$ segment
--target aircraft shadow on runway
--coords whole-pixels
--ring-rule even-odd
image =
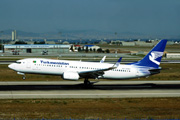
[[[88,86],[83,84],[67,85],[0,85],[0,91],[19,90],[17,91],[24,90],[128,90],[151,89],[180,89],[180,84],[154,84],[148,83],[146,84],[126,84],[106,85],[102,85],[98,84],[98,85],[93,84],[89,85]]]

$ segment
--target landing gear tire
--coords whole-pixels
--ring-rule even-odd
[[[90,81],[84,81],[84,85],[90,85]]]
[[[91,84],[89,80],[87,79],[89,78],[85,78],[84,82],[84,86],[85,84],[86,86]]]
[[[24,80],[27,78],[24,76],[21,78]]]

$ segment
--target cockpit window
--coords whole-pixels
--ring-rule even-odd
[[[21,64],[21,62],[16,62],[17,64]]]

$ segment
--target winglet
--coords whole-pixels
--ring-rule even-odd
[[[119,66],[122,59],[122,57],[120,57],[118,61],[113,65],[113,68],[117,68]]]
[[[106,56],[104,56],[100,62],[100,63],[104,63]]]

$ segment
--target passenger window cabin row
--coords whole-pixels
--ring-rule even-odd
[[[51,67],[64,67],[62,65],[58,65],[46,64],[33,64],[36,66],[42,66],[46,67],[44,66]],[[96,70],[102,69],[104,68],[100,68],[86,67],[81,67],[80,65],[79,69],[83,69]],[[130,72],[130,70],[128,69],[113,69],[109,71],[113,71],[126,72]],[[79,67],[75,66],[69,66],[69,68],[73,69],[73,68],[77,69]],[[65,67],[67,67],[66,65]]]

